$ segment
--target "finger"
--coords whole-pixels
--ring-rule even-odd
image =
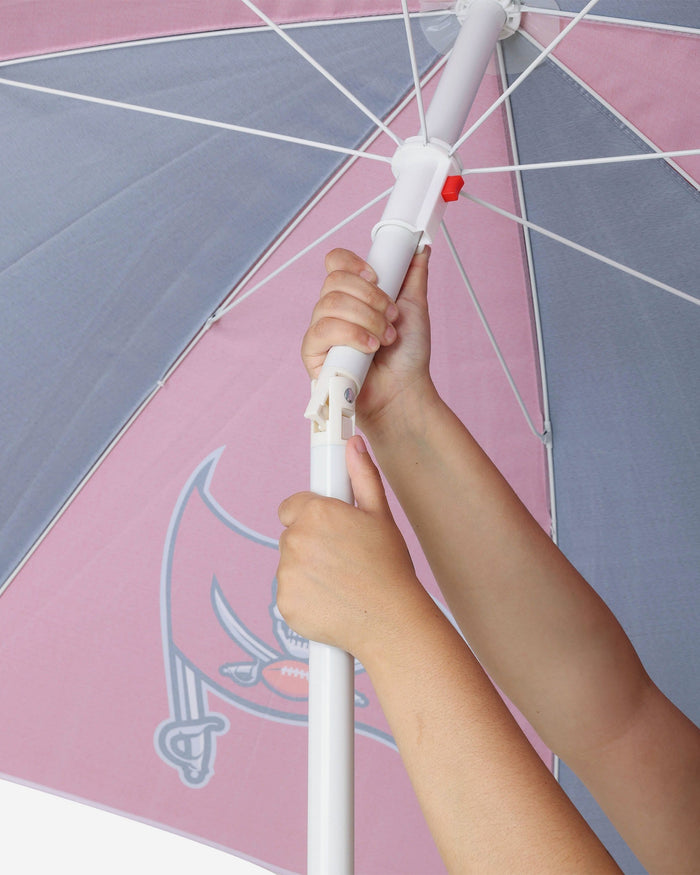
[[[301,348],[302,359],[311,378],[316,378],[330,348],[334,346],[349,346],[363,353],[374,353],[383,345],[390,345],[397,339],[397,330],[387,317],[351,295],[336,292],[327,294],[317,305],[312,316],[312,321],[303,338]]]
[[[301,492],[293,495],[281,502],[278,509],[278,517],[283,526],[288,527],[294,524],[309,502],[316,497],[314,493],[308,492]]]
[[[396,319],[398,312],[392,299],[373,282],[361,276],[346,270],[334,270],[328,274],[321,287],[320,294],[321,304],[329,297],[340,295],[356,299],[372,309],[384,315],[390,320]]]
[[[363,276],[371,282],[376,282],[377,279],[376,274],[370,265],[356,254],[347,249],[337,248],[326,254],[325,263],[327,272],[330,273],[336,270],[343,270],[354,274]]]
[[[318,376],[315,372],[322,364],[330,348],[334,346],[349,346],[362,352],[372,353],[376,351],[382,343],[376,335],[359,326],[344,320],[325,318],[312,324],[303,338],[301,352],[303,360],[312,377]]]
[[[392,323],[398,315],[398,309],[388,297],[381,293],[381,298],[377,297],[370,302],[344,291],[328,291],[319,301],[314,309],[311,322],[312,326],[316,321],[326,318],[339,319],[358,326],[373,334],[380,340],[393,340],[394,335]],[[384,338],[391,332],[391,337]]]
[[[371,513],[391,514],[380,473],[374,464],[361,437],[357,435],[349,439],[346,449],[346,460],[353,491],[358,508]]]

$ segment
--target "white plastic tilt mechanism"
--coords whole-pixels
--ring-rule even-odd
[[[448,202],[456,199],[463,182],[460,163],[450,152],[460,135],[495,46],[506,23],[509,8],[520,5],[503,0],[460,0],[462,22],[459,34],[427,112],[423,132],[399,146],[391,163],[396,180],[380,222],[374,227],[368,261],[376,273],[379,285],[393,301],[397,298],[412,259],[419,247],[432,241]],[[308,853],[307,872],[312,875],[353,875],[354,661],[349,654],[314,642],[310,643]],[[353,431],[355,403],[372,361],[372,356],[343,346],[331,348],[312,393],[305,415],[311,420],[311,490],[352,503],[353,497],[345,462],[345,446]]]
[[[374,240],[381,228],[387,225],[404,226],[415,234],[421,233],[421,244],[431,244],[439,228],[447,203],[444,192],[446,182],[449,176],[461,177],[462,167],[457,159],[449,155],[450,145],[433,137],[427,143],[419,136],[407,139],[396,151],[392,161],[392,168],[396,181],[381,220],[374,228],[372,235]],[[407,222],[407,217],[412,218],[412,224]]]
[[[312,422],[311,435],[311,490],[318,494],[341,499],[352,504],[353,498],[345,463],[345,445],[354,432],[355,401],[357,390],[355,383],[352,379],[340,375],[330,378],[327,396],[327,402],[322,412],[326,417],[321,428],[317,422]]]

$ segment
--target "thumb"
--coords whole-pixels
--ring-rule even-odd
[[[380,474],[369,454],[363,439],[358,434],[348,440],[346,451],[346,462],[356,502],[359,508],[366,511],[384,513],[390,512]]]
[[[430,246],[425,246],[421,252],[415,254],[408,269],[400,294],[401,298],[405,300],[409,300],[424,307],[427,306],[427,291],[429,262],[431,251]]]

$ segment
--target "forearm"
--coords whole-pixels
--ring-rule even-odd
[[[450,873],[522,872],[545,873],[606,872],[618,870],[532,749],[495,690],[462,639],[428,597],[423,604],[413,602],[402,610],[401,626],[387,628],[374,653],[360,654],[377,692],[434,839]]]
[[[424,388],[404,400],[394,420],[387,416],[368,427],[368,436],[380,464],[410,520],[451,609],[480,661],[504,692],[523,711],[550,746],[566,758],[574,759],[584,749],[594,748],[633,711],[649,683],[633,649],[613,615],[540,528],[473,438],[435,393]]]
[[[354,254],[338,249],[327,256],[327,276],[301,349],[309,375],[315,379],[331,346],[344,343],[362,351],[378,350],[356,407],[358,420],[417,534],[448,604],[483,666],[550,745],[578,773],[650,871],[691,873],[698,858],[697,820],[700,803],[700,737],[696,728],[653,686],[614,616],[544,533],[470,435],[438,397],[428,375],[430,340],[427,300],[427,253],[415,257],[395,305],[374,285],[372,269]],[[549,857],[550,824],[589,847],[577,826],[569,833],[567,807],[552,790],[553,782],[513,724],[475,659],[430,600],[428,617],[411,613],[418,586],[407,549],[394,523],[377,470],[354,438],[345,454],[358,508],[304,493],[282,503],[279,517],[287,529],[281,536],[277,606],[299,634],[355,652],[371,674],[436,839],[453,872],[465,872],[479,859],[478,871],[544,871]],[[528,846],[512,834],[522,826],[545,856],[530,865],[512,856]],[[559,857],[555,871],[573,871]],[[375,659],[370,651],[377,641],[381,650]],[[508,864],[493,855],[510,853]],[[589,868],[606,872],[607,862]],[[544,824],[533,822],[544,811]]]

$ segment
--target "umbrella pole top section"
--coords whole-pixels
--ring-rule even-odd
[[[461,165],[453,153],[453,145],[460,136],[497,41],[501,38],[507,15],[502,0],[470,0],[460,31],[426,114],[426,140],[421,136],[410,138],[397,148],[391,165],[396,181],[380,222],[375,226],[372,245],[367,260],[375,271],[380,288],[395,301],[398,295],[413,255],[420,246],[430,243],[442,220],[447,201],[453,199],[454,186],[446,185],[447,180],[461,175]],[[348,347],[339,346],[332,349],[314,386],[305,414],[321,433],[326,430],[330,382],[333,377],[341,376],[353,382],[355,396],[360,391],[373,357]]]

